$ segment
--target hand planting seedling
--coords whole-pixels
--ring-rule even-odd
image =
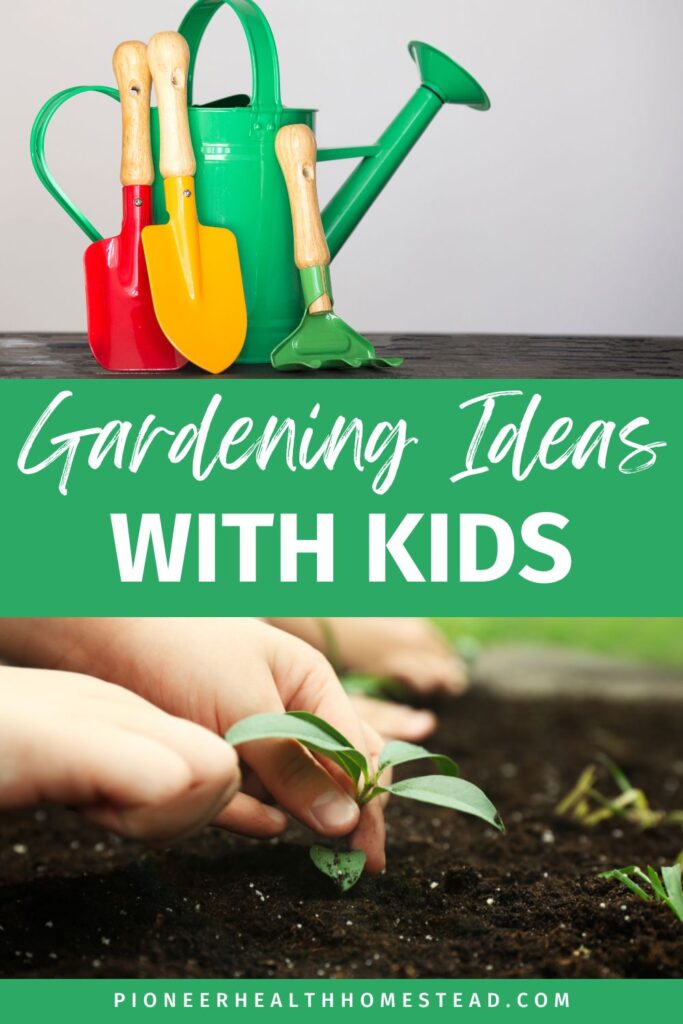
[[[683,811],[661,811],[653,810],[645,793],[634,787],[621,769],[605,755],[600,755],[599,762],[608,772],[619,790],[619,794],[612,798],[605,796],[598,788],[599,767],[590,764],[583,772],[574,788],[556,808],[556,814],[567,816],[591,829],[604,821],[618,816],[644,830],[664,825],[683,824]]]
[[[631,866],[602,873],[599,877],[604,879],[619,881],[644,902],[663,902],[683,924],[683,900],[682,867],[680,862],[673,866],[661,868],[661,877],[653,867],[649,866],[646,873],[636,866]],[[641,886],[635,879],[648,885],[652,891],[652,895]]]
[[[381,700],[385,699],[409,703],[412,694],[421,692],[421,688],[400,679],[378,674],[368,674],[360,672],[346,672],[341,669],[338,654],[329,627],[325,627],[327,650],[332,652],[330,659],[336,668],[345,690],[351,694],[357,694]],[[454,656],[469,668],[473,665],[479,651],[477,641],[469,637],[461,637],[456,647],[452,648]],[[447,687],[442,691],[438,688],[422,690],[423,694],[431,692],[455,692]],[[459,689],[464,688],[466,677],[464,673]]]
[[[505,829],[496,809],[483,792],[474,785],[459,778],[457,764],[449,757],[431,753],[422,747],[399,741],[389,742],[383,749],[376,770],[371,770],[366,757],[341,734],[324,720],[306,712],[291,712],[283,714],[261,714],[239,721],[225,736],[226,741],[234,746],[262,740],[275,739],[296,740],[313,753],[330,759],[340,767],[353,783],[356,801],[361,807],[385,793],[463,812],[481,818],[500,831]],[[310,853],[312,861],[320,871],[330,877],[342,891],[347,891],[359,880],[365,865],[365,854],[361,851],[332,850],[314,845]],[[380,781],[385,772],[394,767],[426,759],[431,760],[437,773],[384,784]]]

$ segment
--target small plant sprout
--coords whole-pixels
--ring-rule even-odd
[[[431,753],[423,747],[399,741],[389,742],[383,749],[376,770],[372,770],[365,756],[326,721],[306,712],[291,712],[284,714],[261,714],[239,721],[225,736],[226,741],[235,746],[267,739],[296,740],[313,753],[330,759],[340,767],[353,783],[356,801],[361,807],[385,793],[463,812],[480,818],[502,832],[503,824],[493,804],[479,788],[457,777],[460,769],[450,757]],[[343,892],[356,884],[365,867],[365,854],[361,851],[333,850],[315,845],[311,850],[311,858],[318,870],[330,877]],[[426,759],[431,760],[436,773],[384,784],[380,780],[387,769]]]
[[[683,811],[662,811],[653,809],[645,793],[633,786],[623,771],[605,755],[599,755],[599,766],[589,765],[582,773],[573,789],[556,808],[557,815],[569,817],[587,827],[592,828],[607,820],[618,817],[644,830],[664,825],[683,824]],[[600,766],[605,769],[617,787],[618,793],[612,797],[604,795],[599,788],[600,782]]]
[[[683,901],[682,868],[680,862],[670,867],[662,867],[661,872],[661,877],[653,867],[648,867],[646,872],[635,866],[631,866],[606,872],[598,876],[604,879],[618,881],[645,902],[664,903],[683,924]],[[647,891],[642,885],[648,886]]]
[[[399,681],[386,678],[354,674],[341,676],[341,681],[346,691],[352,694],[359,694],[378,699],[391,699],[399,701],[406,701],[409,697],[409,689]]]

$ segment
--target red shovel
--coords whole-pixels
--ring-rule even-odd
[[[141,237],[143,229],[152,223],[152,184],[154,177],[150,137],[150,108],[151,76],[147,65],[146,46],[141,42],[124,42],[114,53],[113,63],[120,94],[123,123],[121,182],[123,186],[123,221],[120,236],[95,242],[86,251],[84,261],[85,268],[89,343],[95,359],[106,370],[124,372],[178,370],[188,361],[173,348],[159,326],[154,311]]]

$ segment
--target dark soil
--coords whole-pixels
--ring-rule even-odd
[[[152,852],[96,831],[70,812],[52,809],[4,816],[0,830],[0,974],[7,976],[199,977],[398,977],[681,977],[683,970],[683,927],[665,907],[642,903],[617,885],[597,879],[599,871],[632,863],[671,864],[683,846],[683,829],[671,827],[643,833],[613,820],[590,832],[555,817],[553,808],[598,749],[610,753],[660,808],[683,806],[681,705],[502,701],[479,693],[452,705],[433,748],[457,756],[464,777],[482,786],[501,810],[509,830],[502,837],[476,820],[396,799],[388,810],[388,871],[382,878],[364,878],[350,894],[339,898],[308,860],[305,835],[294,833],[285,841],[261,845],[213,831],[168,852]]]

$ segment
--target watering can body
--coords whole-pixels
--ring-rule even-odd
[[[227,227],[237,236],[248,314],[248,334],[239,362],[269,363],[272,350],[297,326],[305,309],[300,278],[294,262],[292,222],[285,183],[275,154],[275,139],[281,126],[302,123],[315,130],[316,110],[284,107],[281,100],[278,56],[270,26],[254,0],[196,0],[178,29],[189,44],[191,60],[188,78],[189,123],[197,165],[195,182],[199,220],[208,226]],[[411,43],[409,48],[423,78],[420,87],[374,146],[319,150],[318,160],[356,159],[361,161],[323,213],[323,222],[333,258],[444,104],[459,103],[484,110],[489,108],[487,95],[474,79],[447,56],[423,43]],[[193,81],[198,49],[212,16],[225,4],[235,11],[245,32],[251,56],[253,83],[251,97],[235,96],[203,106],[193,105]],[[81,92],[96,91],[118,99],[116,91],[101,85],[64,90],[45,104],[34,122],[31,143],[32,162],[41,181],[93,242],[103,237],[54,182],[45,162],[44,139],[48,124],[62,103]],[[152,145],[156,174],[153,190],[155,222],[167,221],[162,177],[159,171],[159,114],[154,107],[151,114]]]

